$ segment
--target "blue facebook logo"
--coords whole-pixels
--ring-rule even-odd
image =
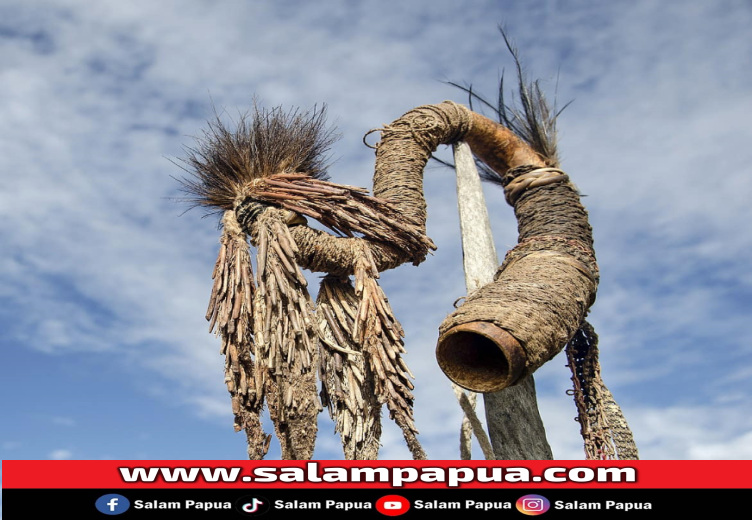
[[[126,497],[116,494],[108,494],[102,496],[96,500],[95,505],[98,511],[107,515],[118,515],[128,510],[130,506],[130,502]]]

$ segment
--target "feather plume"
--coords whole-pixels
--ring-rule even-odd
[[[549,167],[560,168],[560,161],[558,152],[556,122],[559,115],[571,102],[560,109],[550,106],[543,92],[540,81],[528,81],[518,52],[503,27],[498,27],[507,48],[512,56],[516,73],[517,92],[511,92],[517,100],[508,103],[505,94],[504,74],[500,79],[498,91],[498,99],[495,105],[474,91],[472,85],[467,86],[452,82],[447,83],[462,90],[468,94],[468,102],[470,109],[475,110],[472,103],[477,102],[491,111],[502,125],[508,128],[533,149]],[[480,161],[476,159],[481,177],[485,180],[503,186],[502,179],[498,173]],[[446,165],[445,161],[438,161]]]
[[[195,138],[195,147],[185,147],[186,156],[179,161],[184,164],[179,166],[190,175],[178,180],[182,186],[181,190],[189,196],[182,201],[216,211],[233,209],[249,183],[255,180],[284,172],[302,172],[315,179],[325,179],[329,159],[328,152],[331,146],[340,136],[326,126],[326,106],[302,112],[297,109],[286,112],[280,107],[267,110],[259,107],[255,104],[250,112],[240,115],[234,131],[230,130],[217,114],[200,137]]]

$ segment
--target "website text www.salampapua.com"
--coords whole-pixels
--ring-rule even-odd
[[[317,462],[308,462],[304,467],[256,467],[250,469],[250,474],[242,474],[243,468],[235,467],[118,467],[123,482],[129,483],[191,483],[195,482],[216,483],[366,483],[385,483],[397,488],[413,483],[435,483],[444,484],[448,487],[458,487],[465,483],[536,483],[540,482],[555,483],[571,482],[576,483],[628,483],[637,481],[637,470],[630,467],[550,467],[543,470],[540,475],[534,474],[526,467],[380,467],[338,467],[328,466],[321,469]]]

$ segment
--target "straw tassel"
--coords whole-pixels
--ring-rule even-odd
[[[236,431],[244,430],[248,439],[250,459],[262,459],[268,449],[269,436],[263,431],[260,420],[264,396],[255,383],[254,348],[252,329],[252,300],[255,290],[248,242],[236,219],[234,211],[226,211],[223,217],[223,231],[220,241],[220,249],[213,273],[214,283],[206,316],[210,323],[210,331],[221,336],[221,353],[225,355],[225,380],[231,399]]]

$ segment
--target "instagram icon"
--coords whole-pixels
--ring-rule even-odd
[[[526,495],[519,498],[516,503],[516,508],[522,513],[528,515],[539,515],[545,513],[550,507],[550,501],[541,495],[531,494],[530,495]]]

